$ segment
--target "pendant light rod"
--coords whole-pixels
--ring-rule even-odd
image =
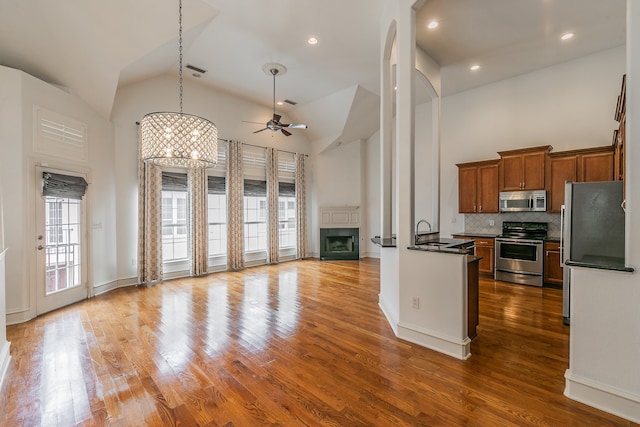
[[[179,39],[178,37],[179,45],[179,107],[180,107],[179,111],[182,116],[183,113],[183,38],[182,34],[183,32],[182,21],[183,17],[182,12],[182,0],[179,0]]]

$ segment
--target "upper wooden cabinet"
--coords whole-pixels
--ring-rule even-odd
[[[498,168],[499,160],[486,161],[457,164],[459,171],[459,213],[499,213],[498,190]]]
[[[538,190],[545,189],[545,172],[546,156],[553,146],[540,146],[522,149],[498,152],[501,158],[500,163],[500,180],[499,191],[505,191],[530,190]]]
[[[560,212],[564,199],[565,182],[582,182],[609,181],[614,179],[614,147],[610,146],[551,153],[548,156],[547,167],[548,210],[550,212]]]

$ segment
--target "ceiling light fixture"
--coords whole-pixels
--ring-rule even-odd
[[[574,33],[570,32],[568,33],[566,33],[561,36],[561,40],[565,41],[568,40],[572,39],[575,35]]]
[[[434,20],[435,21],[431,21],[427,26],[428,29],[434,29],[438,27],[439,26],[439,22]]]
[[[144,161],[163,166],[167,166],[191,168],[206,168],[215,166],[217,162],[217,129],[214,123],[206,119],[196,116],[183,113],[183,91],[182,62],[183,58],[182,35],[182,0],[179,0],[179,92],[180,112],[158,112],[146,114],[140,122],[140,133],[141,137],[140,155]]]
[[[307,41],[308,44],[312,45],[316,45],[318,43],[318,39],[315,37],[309,37]]]
[[[280,106],[284,105],[284,102],[283,101],[279,101],[275,103]]]
[[[472,71],[476,71],[480,69],[480,65],[476,64],[472,65],[470,67],[471,72]]]

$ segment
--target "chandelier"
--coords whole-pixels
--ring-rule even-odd
[[[217,162],[217,129],[214,123],[206,119],[196,116],[183,113],[183,91],[182,62],[183,58],[182,35],[182,0],[179,0],[179,90],[180,112],[158,112],[146,114],[140,122],[141,156],[145,162],[150,162],[162,166],[169,166],[191,168],[206,168],[215,166]]]

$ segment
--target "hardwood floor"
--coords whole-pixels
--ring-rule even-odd
[[[568,366],[568,329],[561,321],[561,290],[535,288],[480,279],[480,324],[470,360],[461,361],[395,338],[377,304],[379,288],[379,261],[368,259],[358,262],[299,261],[210,275],[202,278],[172,280],[151,288],[124,288],[8,328],[12,360],[1,395],[0,426],[70,426],[74,425],[155,426],[177,425],[238,426],[277,425],[392,426],[636,425],[566,398],[563,394],[565,370]]]

